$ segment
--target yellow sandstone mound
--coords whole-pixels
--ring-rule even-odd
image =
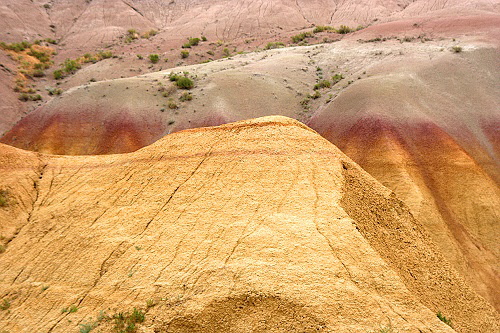
[[[145,148],[129,154],[94,156],[53,156],[24,151],[4,145],[0,145],[0,187],[7,203],[0,210],[0,230],[4,252],[0,254],[0,329],[12,332],[78,332],[88,328],[95,332],[116,332],[132,322],[138,332],[384,332],[498,332],[499,317],[494,309],[471,289],[449,264],[405,205],[334,146],[311,129],[292,119],[272,116],[215,127],[187,130],[170,135]],[[452,328],[437,318],[437,312],[451,320]]]

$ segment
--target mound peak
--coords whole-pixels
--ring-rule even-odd
[[[157,332],[239,332],[251,329],[266,332],[365,332],[390,325],[402,332],[453,332],[435,316],[438,311],[452,318],[454,327],[461,332],[491,332],[497,329],[497,314],[485,301],[471,290],[445,260],[404,204],[329,142],[295,120],[273,116],[216,127],[182,131],[166,137],[154,144],[129,154],[97,156],[51,156],[8,148],[0,165],[0,184],[8,184],[9,206],[0,209],[0,219],[14,221],[9,230],[2,229],[6,250],[0,257],[0,296],[9,303],[9,311],[0,311],[0,327],[17,332],[66,332],[77,329],[78,324],[96,324],[96,333],[110,330],[114,322],[105,315],[139,309],[145,313],[144,329]]]

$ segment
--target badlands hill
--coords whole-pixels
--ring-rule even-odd
[[[318,45],[287,48],[245,54],[204,64],[180,67],[135,77],[89,83],[72,88],[27,116],[2,138],[2,142],[25,149],[54,154],[105,154],[133,151],[152,143],[167,134],[189,128],[215,125],[267,115],[278,114],[301,120],[340,148],[377,179],[396,193],[411,209],[416,219],[426,227],[447,258],[475,290],[500,309],[499,247],[500,193],[499,186],[500,100],[498,41],[492,38],[499,29],[486,24],[474,30],[473,36],[455,32],[466,24],[454,21],[456,26],[415,19],[404,23],[391,22],[361,30],[337,42]],[[179,98],[186,92],[169,80],[169,73],[185,73],[196,83],[189,92],[193,100],[181,102]],[[327,79],[332,86],[314,90],[315,84]],[[74,80],[87,75],[85,69],[75,74]],[[456,38],[445,37],[454,31]],[[341,76],[338,82],[332,79]]]
[[[129,154],[94,156],[54,156],[25,151],[4,145],[0,146],[0,181],[7,194],[7,206],[0,208],[1,228],[5,250],[0,256],[0,296],[4,310],[0,311],[0,328],[12,332],[77,332],[79,328],[94,327],[93,332],[110,332],[115,324],[112,316],[122,311],[126,320],[136,308],[137,332],[376,332],[389,328],[401,332],[498,332],[498,314],[484,299],[476,294],[444,258],[423,227],[401,201],[328,141],[297,121],[283,117],[267,117],[216,127],[187,130],[170,135],[147,147]],[[453,329],[437,318],[438,311],[452,320]]]

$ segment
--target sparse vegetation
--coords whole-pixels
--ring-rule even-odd
[[[340,81],[344,78],[342,74],[335,74],[334,76],[333,74],[332,80],[332,84],[334,85]]]
[[[153,29],[150,30],[145,32],[144,32],[141,37],[144,38],[148,39],[158,34],[158,31],[157,31]]]
[[[345,34],[350,33],[354,31],[353,29],[345,25],[341,25],[337,30],[336,28],[337,33],[341,34]]]
[[[0,190],[0,207],[4,207],[8,206],[9,200],[8,202],[8,198],[9,194],[7,190]]]
[[[149,57],[150,62],[154,64],[158,63],[159,59],[159,55],[157,54],[150,54]]]
[[[53,73],[54,79],[58,80],[63,78],[64,76],[63,71],[61,70],[55,70]]]
[[[38,94],[34,95],[26,93],[21,93],[18,98],[19,100],[24,102],[29,101],[37,101],[42,100],[42,96]]]
[[[49,95],[51,96],[55,95],[59,95],[62,94],[63,90],[61,88],[57,88],[49,87],[45,89],[47,90]]]
[[[223,51],[223,56],[226,57],[230,57],[231,55],[231,53],[229,49],[228,48],[224,48]]]
[[[69,307],[68,307],[61,309],[61,313],[73,313],[77,312],[78,308],[77,306],[73,304]]]
[[[184,92],[179,98],[180,101],[183,102],[187,101],[191,101],[193,98],[192,94],[188,92]]]
[[[169,109],[175,110],[173,109],[178,109],[178,105],[172,100],[170,101],[169,101],[167,106],[169,107]]]
[[[460,46],[453,46],[452,48],[452,52],[457,53],[459,53],[463,51],[462,47]]]
[[[194,85],[194,81],[189,78],[185,76],[181,76],[176,80],[176,84],[179,88],[184,89],[191,89]]]
[[[133,333],[137,331],[137,327],[136,324],[143,323],[145,319],[145,313],[141,310],[134,308],[132,313],[127,312],[125,313],[121,313],[115,314],[112,318],[114,322],[114,331],[118,333]]]
[[[331,86],[331,82],[328,80],[321,80],[321,81],[314,85],[314,90],[317,90],[325,88],[330,88]]]
[[[439,319],[443,322],[449,326],[453,328],[451,319],[450,319],[446,317],[445,317],[440,311],[436,314]]]
[[[269,42],[266,46],[265,48],[266,50],[279,48],[284,47],[285,47],[284,43],[280,42]]]
[[[0,244],[0,254],[5,252],[6,251],[6,247],[5,246]]]
[[[75,72],[79,69],[81,68],[81,66],[79,62],[75,60],[70,59],[66,59],[62,65],[63,69],[63,71],[67,73],[67,74],[71,74]]]
[[[183,59],[188,57],[189,55],[189,51],[185,50],[182,50],[180,53],[182,59],[183,57]]]
[[[95,322],[89,322],[85,323],[79,324],[79,332],[82,333],[88,333],[92,331],[96,326],[97,328],[97,323]]]
[[[291,37],[293,43],[298,43],[305,40],[306,38],[310,38],[314,36],[313,35],[311,32],[304,32],[297,35]]]
[[[207,38],[205,36],[201,36],[201,40],[203,41],[207,41]]]
[[[330,26],[317,26],[313,29],[313,33],[319,33],[325,31],[335,31],[335,28],[334,28]]]
[[[7,299],[3,299],[1,303],[0,304],[0,310],[8,310],[10,308],[11,304],[9,300]]]

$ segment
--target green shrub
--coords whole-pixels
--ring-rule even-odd
[[[148,39],[158,34],[158,31],[157,31],[153,29],[152,29],[148,31],[143,33],[142,38],[144,38]]]
[[[141,60],[143,59],[143,56],[141,54],[137,54],[137,58]]]
[[[193,98],[192,94],[187,92],[184,92],[179,98],[180,101],[183,102],[187,101],[191,101]]]
[[[341,25],[337,30],[337,33],[341,34],[345,34],[353,32],[354,30],[349,27],[345,25]]]
[[[43,63],[47,63],[50,62],[50,54],[45,53],[47,52],[39,51],[34,50],[36,49],[30,48],[30,50],[27,54],[36,58],[41,62]]]
[[[284,43],[280,42],[269,42],[266,46],[265,48],[266,50],[279,48],[281,47],[285,47]]]
[[[97,328],[97,323],[95,322],[89,322],[87,323],[79,324],[80,327],[79,330],[80,333],[88,333],[92,331],[96,326]]]
[[[201,36],[201,40],[203,41],[207,41],[207,38],[205,36]]]
[[[313,33],[319,33],[325,31],[334,31],[335,29],[333,27],[329,26],[317,26],[313,29]]]
[[[298,43],[306,39],[307,38],[313,37],[313,34],[310,32],[304,32],[297,35],[291,37],[293,43]]]
[[[1,303],[0,304],[0,310],[6,310],[10,308],[11,304],[9,300],[7,299],[3,299]]]
[[[184,89],[191,89],[194,85],[194,81],[189,78],[185,76],[181,76],[176,80],[176,84],[179,88]]]
[[[113,316],[114,324],[115,324],[114,329],[115,332],[126,333],[134,333],[137,329],[136,324],[144,322],[145,318],[145,315],[143,311],[138,309],[134,308],[132,313],[118,313]]]
[[[459,53],[463,51],[462,47],[458,46],[454,46],[453,45],[452,50],[454,53]]]
[[[150,54],[149,57],[149,61],[150,59],[151,63],[155,64],[158,63],[159,59],[159,55],[157,54]]]
[[[77,70],[81,68],[81,65],[75,60],[70,59],[66,59],[62,65],[63,67],[64,72],[68,73],[68,74],[76,72]]]
[[[342,74],[335,74],[332,78],[333,84],[335,84],[342,80],[344,78]]]
[[[4,207],[8,206],[8,196],[9,194],[7,190],[0,190],[0,207]]]
[[[0,244],[0,254],[5,252],[6,250],[5,246]]]
[[[229,49],[228,48],[224,48],[223,51],[223,53],[224,57],[228,57],[231,56],[231,53]]]
[[[54,95],[59,95],[64,91],[60,88],[54,88],[50,87],[46,89],[48,91],[49,95],[53,96]]]
[[[188,40],[190,45],[193,46],[197,46],[199,44],[200,40],[200,38],[189,38]]]
[[[21,52],[28,48],[29,48],[33,45],[32,44],[26,41],[23,41],[19,43],[13,43],[7,44],[3,42],[0,43],[0,47],[4,48],[2,49],[11,50],[17,52]]]
[[[57,80],[61,79],[65,76],[64,75],[62,70],[55,70],[53,73],[54,78]]]
[[[36,69],[32,71],[31,74],[34,77],[44,77],[45,75],[44,71],[41,69]]]
[[[176,103],[172,101],[168,102],[168,105],[169,109],[178,109],[178,107]]]
[[[57,41],[53,39],[49,38],[46,38],[45,40],[47,43],[56,45],[57,43]]]
[[[453,327],[452,325],[452,321],[446,317],[439,311],[437,314],[437,316],[440,320],[446,324],[451,327]]]
[[[322,89],[325,88],[330,88],[331,86],[331,82],[328,80],[322,80],[316,84],[315,85],[313,89],[316,90]]]
[[[18,97],[19,100],[25,102],[29,100],[30,99],[30,95],[26,93],[21,93]]]
[[[111,58],[113,57],[113,53],[110,51],[102,51],[98,53],[98,56],[102,59],[106,59]]]
[[[185,50],[184,50],[179,54],[181,54],[181,58],[187,58],[189,55],[189,51]]]

